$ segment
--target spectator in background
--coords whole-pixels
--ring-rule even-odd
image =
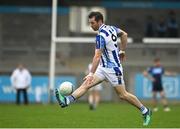
[[[24,99],[24,104],[28,104],[28,99],[27,90],[29,87],[31,83],[31,75],[29,71],[25,68],[23,64],[19,64],[18,66],[13,72],[11,76],[11,81],[12,85],[16,90],[16,104],[20,104],[20,94],[23,93]]]
[[[157,25],[157,37],[166,37],[167,31],[167,27],[165,19],[162,17],[161,17],[158,24]]]
[[[176,14],[172,9],[169,13],[167,22],[168,36],[169,37],[178,37],[178,24],[176,20]]]
[[[148,37],[154,37],[155,35],[155,25],[154,20],[152,16],[147,16],[146,21],[145,32],[145,36]]]
[[[88,101],[90,110],[95,110],[99,104],[100,100],[100,93],[102,90],[102,83],[99,83],[101,84],[97,84],[95,87],[91,87],[89,90]],[[89,73],[92,67],[92,63],[91,62],[88,66],[88,69],[86,70],[86,74],[90,74]]]
[[[160,60],[161,59],[157,58],[155,59],[154,60],[154,66],[153,66],[149,68],[145,71],[143,72],[144,76],[148,77],[152,82],[152,86],[154,87],[152,87],[153,101],[154,111],[158,111],[157,103],[158,99],[157,98],[157,94],[160,93],[160,97],[161,96],[164,107],[164,111],[170,111],[170,107],[169,109],[168,104],[166,97],[165,96],[164,88],[163,90],[162,77],[164,75],[174,75],[176,74],[168,71],[165,71],[161,64]]]

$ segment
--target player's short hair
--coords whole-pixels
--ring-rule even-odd
[[[88,18],[91,18],[95,17],[95,21],[98,22],[100,20],[102,20],[103,23],[103,17],[102,13],[101,13],[97,11],[92,11],[94,12],[90,12],[90,15],[89,13]]]

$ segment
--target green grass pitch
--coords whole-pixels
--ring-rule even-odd
[[[76,103],[67,108],[61,109],[57,104],[47,105],[41,105],[31,104],[27,106],[22,105],[18,106],[14,104],[0,104],[0,128],[18,128],[22,127],[27,128],[31,127],[32,128],[71,128],[127,128],[132,128],[136,127],[139,128],[143,127],[142,124],[142,118],[141,113],[132,106],[128,104],[124,103],[101,103],[98,108],[94,112],[89,110],[88,104],[84,103]],[[165,128],[165,127],[169,128],[173,127],[174,128],[180,128],[180,104],[171,106],[172,111],[168,112],[164,112],[162,108],[157,112],[154,112],[152,116],[152,121],[149,127]]]

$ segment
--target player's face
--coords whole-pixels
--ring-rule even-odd
[[[157,66],[161,66],[161,65],[160,61],[156,61],[155,64]]]
[[[23,70],[24,66],[21,64],[19,64],[18,67],[20,70]]]
[[[95,17],[93,17],[89,19],[89,23],[91,27],[94,31],[97,31],[99,28],[99,24],[96,20],[95,22]]]

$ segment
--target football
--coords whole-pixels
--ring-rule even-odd
[[[60,93],[61,94],[65,96],[70,95],[73,91],[73,84],[71,82],[65,81],[66,82],[61,83],[59,87],[59,91]]]

